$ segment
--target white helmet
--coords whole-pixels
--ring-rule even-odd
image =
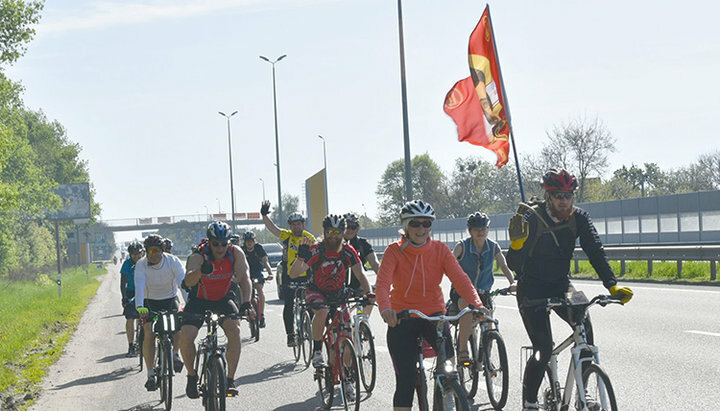
[[[430,218],[435,221],[436,216],[433,208],[430,204],[426,203],[421,200],[414,200],[409,202],[405,203],[401,210],[400,217],[402,221],[413,218],[422,217]]]

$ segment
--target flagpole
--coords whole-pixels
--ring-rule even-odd
[[[401,82],[402,108],[404,143],[405,186],[406,201],[413,201],[412,175],[410,152],[409,132],[408,123],[407,96],[407,91],[405,69],[404,44],[402,17],[402,9],[401,0],[398,0],[397,4],[398,12],[399,46],[400,60]]]
[[[492,22],[489,4],[485,4],[488,11],[488,21],[490,28],[493,44],[493,50],[495,58],[497,62],[498,72],[500,79],[501,92],[504,100],[506,116],[507,118],[509,130],[509,136],[515,159],[516,169],[521,197],[522,202],[526,201],[517,152],[515,145],[515,141],[512,128],[512,124],[508,98],[504,85],[504,77],[502,76],[500,60],[498,55],[496,39]]]

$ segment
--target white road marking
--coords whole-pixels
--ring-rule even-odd
[[[617,280],[624,286],[627,286],[634,290],[636,289],[641,290],[659,291],[678,292],[700,293],[715,294],[720,294],[720,290],[708,290],[704,289],[700,290],[696,289],[680,288],[676,288],[684,285],[678,284],[679,285],[667,284],[660,284],[656,287],[652,287],[638,286],[631,282],[623,283],[621,278]],[[586,282],[581,282],[577,280],[572,281],[576,284],[581,284],[582,287],[588,286],[592,286],[601,288],[605,289],[602,283]]]
[[[720,333],[707,332],[703,331],[693,330],[685,330],[686,334],[687,333],[712,336],[716,337],[720,337]]]

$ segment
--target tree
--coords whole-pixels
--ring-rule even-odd
[[[623,180],[635,190],[639,190],[640,196],[645,197],[647,193],[663,184],[665,176],[658,165],[655,163],[645,163],[643,167],[637,167],[633,163],[629,169],[624,165],[613,173],[613,179]],[[629,195],[627,198],[636,197],[633,195]]]
[[[541,154],[545,163],[557,168],[563,168],[578,176],[579,188],[577,198],[578,202],[585,201],[585,181],[592,173],[601,177],[608,164],[608,154],[615,151],[615,140],[609,131],[599,119],[589,122],[583,119],[574,119],[565,124],[555,126],[551,132],[547,132],[548,142],[542,147]]]
[[[476,157],[457,158],[450,184],[450,216],[457,217],[462,217],[478,211],[489,213],[501,213],[513,211],[520,199],[516,175],[514,165],[509,164],[502,168],[498,168]]]
[[[413,157],[411,163],[413,192],[415,199],[422,199],[432,205],[438,218],[445,218],[448,214],[448,193],[446,179],[439,167],[427,153]],[[382,225],[392,225],[399,224],[399,210],[406,201],[405,196],[404,160],[397,160],[390,163],[383,174],[376,190],[379,202],[379,208],[380,212],[379,221]]]
[[[0,65],[7,64],[12,64],[26,52],[27,45],[34,36],[36,31],[33,26],[39,22],[40,18],[40,13],[43,8],[43,1],[0,0]]]
[[[275,223],[278,227],[282,227],[287,226],[287,216],[293,213],[298,211],[299,203],[299,198],[300,197],[285,193],[282,196],[283,208],[284,219],[281,222],[278,214],[278,210],[277,206],[272,210],[271,214],[271,218]]]

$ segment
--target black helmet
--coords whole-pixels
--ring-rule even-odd
[[[345,230],[346,226],[345,220],[342,216],[330,214],[325,217],[323,221],[323,229],[334,228],[341,230]]]
[[[231,243],[236,245],[239,244],[241,236],[238,234],[233,234],[232,236],[231,234],[230,241]]]
[[[129,254],[134,254],[139,253],[143,251],[143,246],[140,242],[136,241],[134,241],[128,246],[127,250]]]
[[[467,225],[468,228],[484,228],[489,227],[490,223],[489,217],[484,213],[477,212],[468,216]]]
[[[206,235],[208,239],[224,240],[228,240],[230,237],[230,229],[229,225],[221,221],[214,221],[208,225]]]
[[[400,217],[402,222],[404,220],[419,217],[423,217],[430,218],[435,221],[436,216],[433,207],[429,204],[421,200],[414,200],[405,203],[401,210]]]
[[[352,213],[348,213],[343,216],[347,224],[352,223],[359,224],[359,218],[354,214]]]
[[[251,240],[255,240],[256,236],[254,232],[252,231],[248,231],[243,234],[243,239],[244,241]]]
[[[144,242],[144,246],[145,250],[147,250],[151,247],[158,247],[163,248],[163,238],[160,236],[156,234],[152,234],[145,238]]]
[[[173,244],[172,240],[168,239],[170,238],[167,238],[163,239],[163,251],[168,252],[169,252],[172,250]]]

